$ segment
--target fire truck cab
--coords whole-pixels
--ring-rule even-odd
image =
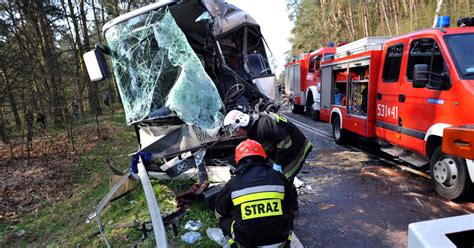
[[[314,119],[319,121],[320,101],[320,88],[321,76],[320,65],[324,58],[331,56],[335,53],[335,47],[324,47],[310,53],[304,54],[301,59],[292,62],[285,65],[285,94],[289,97],[291,104],[291,109],[293,113],[305,113]]]
[[[474,177],[474,161],[465,157],[449,155],[442,151],[444,129],[453,126],[474,123],[473,107],[474,103],[474,27],[464,27],[428,29],[389,39],[382,37],[369,37],[337,48],[335,59],[322,64],[321,119],[328,121],[332,124],[334,138],[337,143],[342,144],[350,133],[374,139],[381,145],[381,150],[418,167],[429,165],[433,186],[437,193],[449,200],[469,195],[473,187]]]

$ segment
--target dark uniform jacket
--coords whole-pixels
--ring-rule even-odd
[[[223,189],[216,198],[216,215],[221,218],[232,218],[231,232],[233,240],[241,246],[248,247],[260,246],[280,243],[288,240],[293,224],[294,215],[291,211],[297,204],[297,197],[291,189],[291,185],[287,179],[280,173],[273,170],[271,164],[267,162],[254,163],[248,162],[239,165],[235,176],[229,180]]]
[[[312,146],[301,131],[284,117],[274,113],[261,113],[258,118],[248,131],[248,138],[255,140],[263,146],[269,158],[283,167],[283,173],[291,182],[293,179],[300,170],[305,160],[312,148]]]

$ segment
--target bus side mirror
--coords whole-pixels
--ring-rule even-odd
[[[97,48],[93,50],[88,52],[83,55],[84,60],[89,76],[90,80],[93,82],[99,81],[104,79],[107,78],[108,74],[108,68],[104,54],[103,50],[99,48]]]
[[[428,66],[427,64],[416,64],[415,66],[414,64],[413,77],[413,82],[412,86],[415,88],[425,88],[428,83],[429,79],[428,78],[429,73]]]

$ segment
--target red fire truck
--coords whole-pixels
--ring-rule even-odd
[[[301,59],[292,62],[285,65],[285,93],[289,98],[291,102],[291,109],[293,113],[301,113],[305,112],[316,120],[320,119],[319,118],[320,94],[319,84],[321,80],[320,64],[324,58],[332,55],[336,52],[334,47],[324,47],[310,53],[304,54]]]
[[[429,164],[432,183],[437,193],[446,198],[453,199],[469,195],[474,186],[474,160],[464,157],[449,155],[442,151],[442,145],[446,142],[443,133],[444,129],[453,126],[474,123],[474,27],[469,25],[460,25],[464,27],[426,29],[390,39],[382,37],[369,37],[337,48],[334,60],[322,62],[321,119],[332,124],[333,137],[337,144],[342,144],[351,133],[375,140],[380,144],[383,151],[419,167]]]

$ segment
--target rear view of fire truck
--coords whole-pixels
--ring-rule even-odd
[[[320,116],[320,98],[321,74],[320,65],[324,58],[332,56],[335,51],[335,47],[325,47],[309,53],[303,54],[300,59],[285,65],[285,82],[286,94],[289,98],[291,102],[291,109],[293,113],[305,113],[315,120],[319,120]]]

